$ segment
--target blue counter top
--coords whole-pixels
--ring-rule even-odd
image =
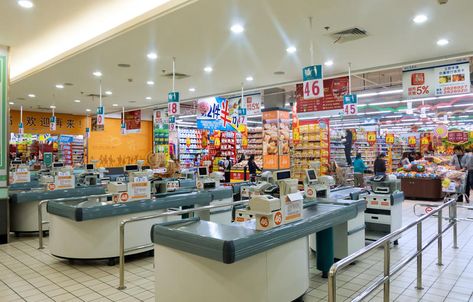
[[[105,188],[102,186],[88,186],[86,187],[77,187],[73,189],[58,190],[52,191],[26,191],[10,192],[9,196],[11,203],[23,203],[39,201],[49,199],[53,199],[69,197],[83,196],[92,195],[105,194]]]
[[[154,225],[151,232],[152,241],[157,244],[165,246],[224,263],[233,263],[297,239],[330,228],[335,225],[342,223],[357,216],[358,208],[356,204],[348,205],[317,204],[303,209],[303,219],[268,230],[260,231],[255,230],[253,220],[242,224],[225,225],[201,220],[193,222],[169,224],[165,225]]]

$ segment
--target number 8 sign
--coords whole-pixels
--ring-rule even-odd
[[[180,114],[179,97],[179,92],[171,92],[169,93],[168,94],[168,115],[178,115]]]

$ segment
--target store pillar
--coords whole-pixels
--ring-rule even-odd
[[[8,78],[7,74],[8,70],[7,60],[8,48],[0,46],[0,244],[8,243],[9,225],[9,217],[8,213],[9,209],[8,196],[8,166],[7,162],[8,146],[7,133],[8,135],[8,123],[7,92]]]

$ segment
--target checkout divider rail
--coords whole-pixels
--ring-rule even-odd
[[[134,222],[141,221],[163,217],[181,215],[195,212],[208,211],[212,209],[232,206],[247,205],[249,202],[249,200],[243,200],[241,201],[237,201],[213,205],[204,206],[196,208],[174,211],[168,211],[163,213],[145,216],[141,216],[133,217],[121,221],[120,225],[119,236],[120,236],[119,243],[119,284],[118,289],[121,290],[126,289],[125,282],[125,253],[152,247],[154,245],[152,244],[143,245],[126,249],[125,248],[125,226],[130,223]]]
[[[112,194],[108,193],[106,194],[90,195],[84,196],[80,196],[70,197],[51,199],[41,200],[38,204],[38,220],[39,244],[38,249],[44,249],[43,240],[43,225],[48,224],[49,224],[49,221],[43,221],[42,210],[44,204],[46,204],[51,201],[61,202],[65,201],[86,200],[90,199],[91,198],[97,198],[112,197]]]
[[[398,272],[408,264],[415,258],[417,259],[417,289],[422,289],[422,254],[436,239],[438,244],[438,260],[437,265],[442,266],[442,235],[448,230],[453,227],[453,248],[458,248],[457,243],[457,203],[456,205],[457,196],[453,196],[450,200],[436,207],[429,213],[424,215],[413,222],[385,236],[362,249],[332,265],[329,272],[328,281],[328,302],[336,302],[336,291],[337,293],[336,281],[337,273],[344,268],[362,256],[379,247],[383,247],[384,251],[384,265],[383,276],[379,278],[351,301],[361,301],[383,284],[383,301],[388,302],[390,297],[390,280],[392,276]],[[390,248],[390,241],[413,227],[417,227],[417,248],[416,253],[403,260],[391,269]],[[432,216],[437,213],[438,225],[438,232],[424,247],[422,240],[422,222]],[[442,210],[448,206],[449,208],[449,222],[445,228],[443,228]]]

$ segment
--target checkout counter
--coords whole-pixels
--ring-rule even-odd
[[[101,186],[91,186],[89,187],[79,187],[72,189],[49,191],[45,191],[42,189],[32,189],[25,191],[10,191],[9,195],[10,211],[10,231],[16,234],[31,232],[38,232],[38,205],[41,200],[62,198],[69,197],[105,194],[105,188]]]
[[[181,222],[177,221],[163,225],[157,224],[153,226],[151,234],[155,249],[155,268],[156,296],[156,301],[164,302],[173,301],[204,301],[211,302],[224,300],[228,302],[255,301],[288,302],[301,296],[309,289],[309,250],[307,236],[316,233],[317,239],[325,243],[319,249],[317,255],[317,267],[326,274],[333,263],[333,255],[334,249],[332,228],[358,216],[358,207],[354,205],[313,204],[302,210],[302,217],[296,221],[265,230],[257,231],[255,221],[251,220],[241,223],[229,225],[200,220]]]

